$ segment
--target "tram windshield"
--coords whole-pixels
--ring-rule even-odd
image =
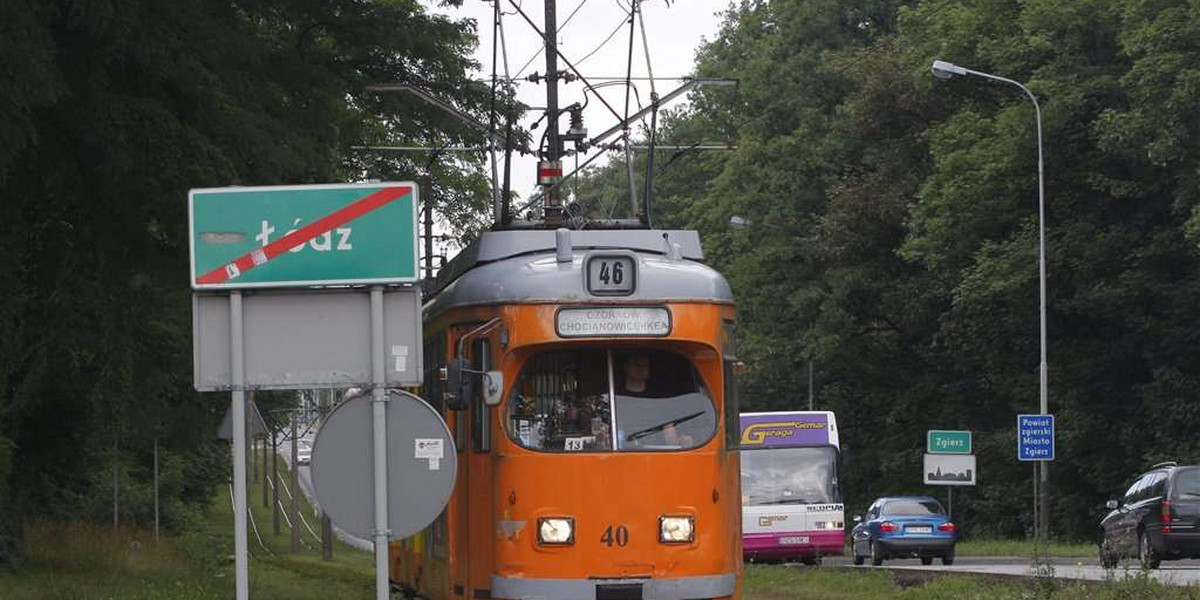
[[[586,349],[548,352],[533,357],[526,365],[509,401],[507,425],[510,437],[524,447],[538,450],[572,452],[680,450],[701,446],[712,438],[716,431],[716,411],[710,395],[692,366],[682,355],[666,351]]]
[[[842,502],[838,479],[838,469],[837,450],[830,446],[813,447],[770,448],[741,451],[742,491],[745,505],[820,504]]]

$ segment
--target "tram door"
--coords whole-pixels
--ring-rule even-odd
[[[465,481],[465,494],[458,505],[466,518],[459,521],[466,526],[461,528],[459,561],[458,569],[463,586],[462,597],[468,600],[490,597],[490,571],[487,567],[490,563],[492,548],[492,513],[493,501],[491,458],[491,412],[485,401],[481,373],[493,368],[492,343],[488,337],[469,340],[468,360],[471,372],[466,379],[470,382],[466,395],[468,410],[458,412],[458,446],[464,450],[460,456],[460,481]],[[458,328],[458,334],[463,335],[478,324]]]
[[[469,511],[468,502],[471,477],[470,451],[469,410],[454,410],[452,426],[455,438],[457,470],[457,480],[450,508],[451,529],[452,533],[450,565],[451,592],[449,597],[458,600],[469,600],[473,597],[470,578],[470,552]],[[457,337],[465,334],[470,329],[465,327],[455,327],[455,336],[446,336],[450,351],[443,350],[444,354],[451,354],[457,346]]]

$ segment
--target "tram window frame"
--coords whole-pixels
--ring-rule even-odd
[[[558,454],[648,452],[685,452],[700,449],[716,439],[722,427],[717,401],[691,357],[685,353],[666,348],[650,349],[605,345],[582,347],[547,349],[527,357],[505,404],[503,427],[508,438],[517,446],[531,451]],[[614,372],[620,369],[618,355],[638,353],[662,357],[654,359],[660,369],[669,366],[686,368],[694,386],[690,391],[665,396],[653,394],[629,396],[618,387]],[[640,412],[629,422],[622,421],[620,414],[647,401],[678,399],[677,409],[699,401],[691,396],[703,398],[704,410],[692,416],[705,416],[695,424],[707,423],[710,428],[685,432],[691,425],[671,434],[679,439],[669,443],[651,441],[656,434],[667,436],[668,428],[657,427],[645,430],[646,436],[632,435],[624,440],[619,439],[630,432],[619,429],[633,424],[648,413]],[[573,407],[585,421],[588,413],[592,415],[592,435],[586,435],[582,430],[576,438],[548,428],[546,424],[564,423],[561,419],[572,412]],[[590,371],[586,378],[570,366],[586,364],[597,359],[605,361],[600,372]],[[603,385],[599,394],[581,392],[588,379],[594,385],[598,374]],[[532,392],[522,396],[527,386],[532,386]],[[600,419],[600,429],[597,433],[595,417]],[[569,442],[575,442],[578,446],[568,448]],[[532,434],[521,429],[526,424]],[[617,425],[612,424],[615,413]],[[560,440],[564,447],[556,447]]]
[[[724,420],[726,451],[736,451],[740,449],[740,403],[738,393],[738,383],[737,370],[739,362],[736,355],[736,337],[735,322],[726,318],[722,323],[722,353],[723,357],[722,406]]]
[[[428,336],[423,353],[425,360],[426,372],[422,392],[431,405],[435,407],[450,426],[450,419],[446,417],[449,410],[453,412],[453,433],[457,453],[465,452],[467,439],[466,432],[467,425],[466,416],[467,410],[453,410],[448,407],[444,395],[446,384],[441,378],[441,371],[448,363],[446,352],[449,340],[450,330],[445,329]]]
[[[473,452],[490,452],[490,407],[486,404],[484,387],[482,383],[482,374],[487,372],[491,367],[490,341],[486,338],[482,338],[472,343],[471,367],[474,372],[469,374],[469,391],[471,402],[471,437]]]
[[[423,352],[424,357],[426,357],[425,364],[424,383],[421,391],[428,403],[444,417],[446,409],[443,391],[445,386],[440,377],[440,370],[446,364],[445,349],[445,333],[439,333],[427,338]]]

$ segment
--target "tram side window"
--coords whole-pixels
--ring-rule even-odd
[[[716,427],[716,412],[711,399],[689,362],[682,355],[661,351],[611,351],[604,349],[545,352],[528,360],[508,406],[507,428],[511,437],[524,447],[547,451],[611,451],[614,446],[621,451],[688,449],[704,444],[713,437]],[[617,422],[614,428],[612,416],[615,411]]]
[[[724,369],[723,375],[724,381],[724,404],[723,408],[725,421],[724,425],[726,446],[726,450],[737,450],[740,446],[740,426],[738,392],[736,370],[737,359],[728,359],[723,361]]]
[[[723,359],[723,403],[726,450],[737,450],[740,446],[740,410],[738,396],[737,367],[739,362],[736,356],[736,349],[734,323],[726,319],[723,323],[722,333]]]
[[[490,345],[487,339],[481,339],[473,343],[471,369],[476,372],[469,375],[471,383],[469,392],[472,405],[472,446],[475,452],[487,452],[490,448],[490,409],[483,400],[485,395],[480,373],[485,372],[491,367],[490,352]]]
[[[443,334],[439,333],[426,339],[423,351],[425,370],[423,375],[424,381],[421,392],[426,402],[436,409],[440,414],[445,415],[445,402],[443,397],[444,385],[439,376],[440,369],[445,365],[445,340]]]

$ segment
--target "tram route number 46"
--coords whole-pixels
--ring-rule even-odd
[[[627,295],[633,292],[636,286],[636,269],[633,257],[622,255],[617,256],[607,255],[589,257],[587,264],[587,282],[589,291],[594,294],[603,295]]]
[[[606,529],[600,541],[611,548],[614,544],[620,547],[625,547],[629,541],[629,532],[626,526],[622,525],[609,525]]]
[[[601,260],[599,266],[599,272],[598,276],[599,280],[605,284],[609,284],[619,286],[624,282],[624,264],[619,261],[609,261]]]

